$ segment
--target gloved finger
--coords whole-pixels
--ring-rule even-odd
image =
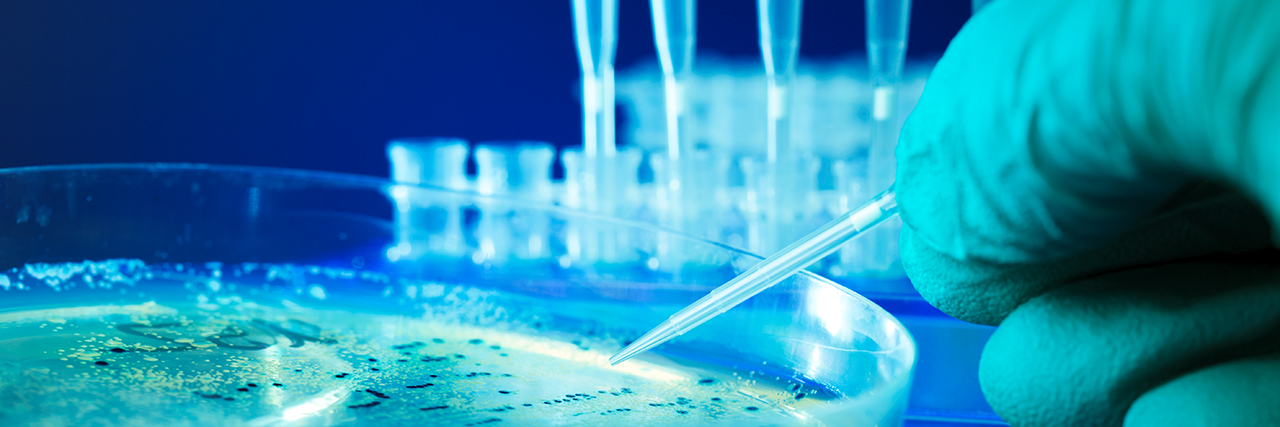
[[[1189,180],[1208,179],[1239,188],[1262,203],[1276,219],[1280,206],[1280,145],[1275,143],[1280,124],[1280,25],[1280,2],[1261,0],[1196,1],[1192,0],[1002,0],[984,9],[959,33],[937,65],[916,108],[906,122],[898,146],[897,190],[901,217],[926,245],[957,260],[1008,264],[1053,260],[1103,244],[1155,209],[1170,193]]]
[[[1272,426],[1280,425],[1280,385],[1280,357],[1273,355],[1264,357],[1227,362],[1196,371],[1173,380],[1146,393],[1131,406],[1124,419],[1125,427],[1168,427],[1191,426],[1209,427]]]
[[[1280,253],[1270,250],[1231,260],[1217,259],[1175,263],[1102,275],[1050,291],[1018,307],[992,336],[980,361],[979,378],[985,396],[995,411],[1014,426],[1119,426],[1131,404],[1154,387],[1199,370],[1225,362],[1276,352],[1280,335]]]
[[[1166,208],[1140,221],[1128,230],[1099,248],[1053,261],[1016,264],[1001,264],[976,261],[962,261],[934,249],[920,239],[910,224],[904,225],[900,242],[902,262],[916,288],[927,301],[944,312],[959,319],[981,324],[996,325],[1021,304],[1042,293],[1076,280],[1135,265],[1143,265],[1213,253],[1248,252],[1270,247],[1267,217],[1246,196],[1214,186],[1200,185],[1186,190],[1170,201]]]

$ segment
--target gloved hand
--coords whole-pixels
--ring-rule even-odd
[[[984,393],[995,410],[1014,426],[1069,426],[1280,425],[1280,255],[1273,249],[1272,226],[1280,216],[1280,2],[1269,0],[997,0],[976,15],[960,32],[934,70],[917,107],[907,121],[898,144],[897,196],[904,225],[901,241],[902,265],[929,303],[962,320],[1000,326],[983,352],[979,374]]]

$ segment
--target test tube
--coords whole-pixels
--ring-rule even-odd
[[[643,154],[640,149],[630,147],[620,151],[610,159],[604,170],[616,183],[617,193],[609,195],[611,204],[604,206],[587,204],[599,195],[591,192],[584,182],[586,171],[591,162],[586,158],[582,150],[568,149],[562,151],[561,156],[565,172],[564,189],[559,204],[569,207],[589,210],[626,219],[638,219],[637,209],[640,197],[637,174]],[[632,261],[634,250],[630,242],[635,240],[617,227],[602,227],[597,223],[589,221],[566,224],[562,230],[566,254],[559,262],[564,267],[574,264],[584,265],[598,262],[613,263]]]
[[[492,194],[509,195],[540,202],[550,202],[552,197],[550,171],[555,151],[551,144],[538,141],[496,141],[476,144],[477,177],[476,182],[477,192],[488,195]]]
[[[561,160],[565,171],[564,190],[560,201],[561,205],[571,208],[591,210],[589,204],[594,198],[594,188],[586,182],[594,178],[588,176],[591,162],[585,155],[583,149],[566,149],[561,152]],[[558,262],[564,268],[576,263],[590,264],[599,258],[599,238],[589,224],[579,223],[565,224],[562,239],[565,245],[565,253]]]
[[[487,195],[507,195],[540,202],[549,203],[552,198],[550,172],[555,150],[549,143],[531,141],[483,142],[476,145],[477,176],[476,181],[477,192]],[[480,221],[477,227],[478,252],[472,255],[475,261],[487,260],[500,265],[510,257],[525,260],[540,259],[550,254],[548,236],[551,232],[549,218],[543,212],[513,210],[498,204],[482,201],[477,204],[481,211]]]
[[[607,197],[607,209],[599,211],[614,217],[626,219],[636,219],[640,195],[639,194],[638,171],[643,158],[643,151],[633,146],[618,151],[604,163],[604,170],[602,174],[610,185],[601,197]],[[607,264],[624,264],[634,261],[636,252],[635,239],[628,231],[615,227],[599,226],[595,229],[599,244],[598,261]]]
[[[465,189],[467,185],[466,169],[467,143],[463,138],[428,137],[426,138],[404,138],[391,140],[386,147],[393,180],[399,183],[436,186],[452,189]]]
[[[446,198],[426,198],[412,186],[425,185],[460,190],[468,187],[465,169],[468,146],[466,141],[458,138],[407,138],[393,140],[386,146],[393,181],[408,185],[391,187],[391,198],[396,207],[397,243],[387,250],[387,256],[392,261],[403,259],[415,259],[428,252],[449,255],[461,255],[465,248],[461,205]]]

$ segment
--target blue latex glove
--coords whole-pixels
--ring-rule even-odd
[[[903,265],[925,299],[949,314],[973,322],[1000,326],[984,350],[979,374],[985,396],[1001,417],[1018,426],[1155,425],[1280,425],[1280,258],[1273,248],[1271,223],[1280,218],[1280,0],[997,0],[972,19],[958,35],[936,67],[899,141],[897,189],[904,226],[901,244]]]

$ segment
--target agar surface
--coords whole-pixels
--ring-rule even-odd
[[[0,355],[0,419],[20,423],[156,423],[170,425],[303,422],[367,425],[594,425],[625,422],[630,424],[793,423],[797,412],[824,404],[822,399],[805,398],[799,384],[774,386],[730,370],[640,362],[621,367],[608,366],[607,354],[582,337],[563,341],[537,334],[396,315],[304,307],[298,303],[270,304],[228,293],[228,288],[261,289],[261,284],[219,276],[219,291],[192,285],[194,277],[212,281],[212,275],[191,275],[193,268],[168,267],[165,272],[184,271],[183,278],[134,264],[126,269],[97,268],[121,279],[115,286],[127,289],[156,289],[160,285],[187,291],[166,299],[138,304],[67,306],[0,314],[0,345],[12,350]],[[59,290],[96,267],[43,266],[38,280],[56,278]],[[94,289],[111,289],[100,276]]]

